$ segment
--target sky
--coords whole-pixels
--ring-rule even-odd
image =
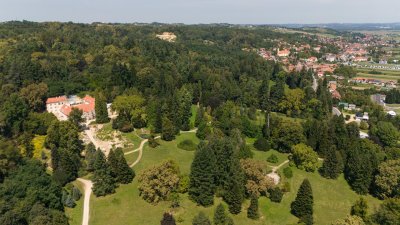
[[[377,23],[400,22],[400,0],[395,0],[0,0],[0,21],[21,20],[38,21],[53,21],[90,23],[95,22],[109,22],[128,23],[139,22],[184,23],[188,24],[209,23],[257,24],[314,23]]]

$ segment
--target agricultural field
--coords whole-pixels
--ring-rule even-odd
[[[371,69],[367,69],[363,68],[361,69],[357,69],[357,73],[356,77],[359,78],[366,78],[377,79],[385,81],[390,81],[388,80],[396,81],[400,79],[400,71],[388,70]],[[379,72],[379,74],[373,74],[370,72],[375,71]]]
[[[294,176],[289,179],[283,179],[283,182],[287,181],[290,184],[291,192],[285,194],[281,203],[274,203],[265,197],[261,197],[259,201],[259,206],[262,217],[256,221],[247,218],[246,210],[249,205],[248,199],[243,205],[242,212],[238,215],[232,216],[236,223],[240,225],[258,225],[289,224],[297,222],[297,218],[290,214],[290,203],[294,200],[298,188],[304,178],[308,178],[312,184],[315,202],[314,208],[315,212],[314,216],[315,224],[328,224],[332,221],[346,216],[349,212],[351,206],[359,197],[356,193],[352,191],[342,176],[335,180],[330,180],[323,178],[317,173],[307,173],[292,167]],[[205,208],[198,206],[188,198],[187,194],[180,194],[180,207],[177,209],[170,209],[170,202],[163,202],[153,205],[145,202],[139,195],[137,178],[132,183],[127,185],[122,185],[118,188],[116,193],[105,197],[93,197],[91,201],[90,224],[97,225],[114,224],[116,225],[121,224],[158,224],[164,212],[169,211],[173,212],[178,224],[186,225],[190,225],[193,218],[198,212],[202,211],[211,218],[216,206],[223,200],[216,197],[214,206]],[[188,174],[190,170],[190,166],[194,155],[194,151],[186,151],[178,148],[177,145],[180,141],[189,139],[198,144],[199,142],[194,133],[187,133],[177,136],[176,140],[169,142],[159,140],[160,146],[154,149],[147,145],[144,147],[142,159],[134,168],[136,175],[148,168],[165,160],[172,159],[176,161],[180,167],[181,174]],[[266,152],[262,152],[253,150],[255,159],[265,160],[272,154],[278,156],[279,161],[275,164],[268,163],[268,165],[275,166],[287,160],[288,155],[272,150]],[[77,207],[73,209],[68,209],[67,214],[71,219],[71,224],[75,224],[81,214],[77,211],[82,211],[79,201]],[[372,211],[379,203],[380,201],[368,196],[366,198]],[[127,156],[128,163],[133,162],[137,156],[135,153]],[[281,174],[283,169],[282,167],[277,173]]]

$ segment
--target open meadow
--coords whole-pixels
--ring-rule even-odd
[[[308,178],[312,184],[314,197],[314,214],[315,224],[325,225],[337,219],[342,218],[349,214],[351,205],[360,197],[352,191],[342,175],[336,180],[330,180],[323,178],[317,173],[308,173],[292,167],[294,176],[290,179],[282,179],[289,182],[291,191],[285,194],[281,203],[274,203],[265,197],[261,197],[259,201],[259,206],[262,217],[256,221],[247,218],[247,207],[250,205],[248,200],[243,204],[242,211],[239,215],[232,216],[238,225],[259,225],[292,224],[297,222],[297,218],[290,214],[290,205],[296,196],[297,191],[303,179]],[[152,224],[159,224],[163,213],[167,211],[173,212],[178,224],[186,225],[190,225],[193,218],[198,212],[203,211],[211,218],[217,204],[223,201],[219,198],[215,198],[215,202],[214,206],[205,208],[198,206],[188,198],[188,194],[180,194],[180,207],[176,209],[170,209],[170,202],[161,202],[156,205],[149,204],[139,196],[137,177],[131,184],[126,185],[122,185],[118,188],[116,193],[105,197],[97,197],[93,196],[91,200],[90,223],[94,225],[122,225],[129,224],[133,225]],[[194,151],[186,151],[178,148],[177,145],[181,140],[189,139],[193,141],[197,144],[199,142],[194,133],[186,133],[177,136],[176,140],[169,142],[159,140],[160,146],[154,149],[147,145],[144,147],[142,159],[134,168],[136,175],[147,168],[166,160],[171,159],[176,161],[180,167],[181,174],[188,174],[190,171],[190,166],[194,155]],[[266,152],[255,151],[251,145],[254,154],[254,158],[265,161],[271,154],[277,155],[279,160],[278,163],[268,165],[275,166],[286,160],[288,155],[273,150]],[[79,201],[77,207],[73,209],[68,209],[67,212],[71,219],[71,224],[75,224],[81,214],[82,209]],[[369,196],[365,197],[370,205],[370,211],[378,205],[379,201]],[[126,155],[129,164],[136,160],[137,154]],[[281,174],[284,167],[277,171]]]

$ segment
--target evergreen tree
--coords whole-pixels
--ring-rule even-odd
[[[355,203],[351,208],[351,215],[353,215],[358,216],[364,220],[365,220],[367,216],[368,208],[367,202],[362,196],[360,199],[355,202]]]
[[[89,143],[86,147],[85,156],[87,167],[86,169],[90,172],[92,172],[94,170],[93,166],[95,158],[96,149],[93,143]]]
[[[96,123],[102,124],[103,123],[107,123],[111,120],[110,119],[108,116],[107,104],[102,94],[99,94],[96,96],[95,105]]]
[[[162,133],[161,138],[166,141],[173,141],[171,140],[175,139],[175,128],[172,122],[166,117],[163,118],[162,129]]]
[[[260,109],[266,112],[269,112],[270,104],[270,95],[269,80],[267,76],[263,77],[262,83],[259,89],[258,93],[258,97],[259,101]]]
[[[330,149],[326,152],[326,156],[320,169],[320,173],[323,177],[331,179],[336,179],[339,175],[340,174],[343,167],[343,162],[342,162],[340,154],[336,149],[335,145],[332,145]]]
[[[204,140],[211,132],[211,131],[208,125],[207,126],[207,122],[203,120],[204,121],[201,121],[196,132],[196,135],[199,139]]]
[[[259,218],[258,204],[258,200],[257,196],[253,195],[251,198],[251,202],[247,212],[247,216],[248,218],[253,219],[255,220]]]
[[[241,207],[244,200],[245,187],[244,180],[244,174],[237,159],[236,159],[232,161],[232,167],[228,177],[229,178],[226,185],[227,185],[224,191],[225,191],[223,198],[228,204],[230,213],[235,214],[239,214],[241,211]]]
[[[105,195],[114,193],[115,191],[116,186],[114,178],[112,177],[112,173],[107,163],[103,152],[99,149],[96,151],[94,165],[93,186],[93,193],[97,196],[105,196]]]
[[[127,163],[123,152],[121,148],[116,148],[115,150],[111,149],[111,150],[108,157],[108,164],[111,170],[112,174],[116,181],[123,184],[127,184],[131,182],[135,175],[133,170],[131,169]]]
[[[80,109],[76,108],[72,108],[72,109],[69,115],[68,120],[72,123],[77,127],[79,128],[80,124],[80,123],[84,121],[83,115],[83,111]]]
[[[282,71],[278,73],[277,78],[275,85],[271,87],[270,100],[271,110],[276,110],[279,102],[280,102],[284,95],[285,81],[286,77],[286,73]]]
[[[163,214],[163,219],[162,219],[160,224],[163,225],[176,225],[175,219],[174,218],[172,214],[166,212],[166,213]]]
[[[292,202],[291,207],[291,213],[297,217],[299,218],[308,217],[313,215],[313,195],[311,185],[308,179],[304,179],[299,189],[295,200]]]
[[[24,133],[21,137],[22,146],[24,147],[25,152],[25,156],[31,158],[33,155],[34,149],[34,145],[32,143],[33,135],[29,133]]]
[[[225,207],[220,203],[216,208],[215,212],[214,213],[214,224],[217,225],[225,225],[227,221],[227,216],[225,211]]]
[[[192,225],[211,225],[211,221],[209,219],[204,213],[205,212],[201,212],[196,216],[195,216],[192,222]]]
[[[179,107],[181,118],[181,122],[180,126],[181,130],[187,131],[190,130],[190,118],[192,114],[191,109],[193,97],[191,92],[184,86],[179,90],[178,95],[179,103]]]
[[[59,162],[56,164],[58,165],[54,171],[53,176],[56,181],[62,186],[63,186],[67,183],[74,180],[78,177],[79,163],[79,157],[69,152],[64,149],[58,149],[59,153]]]
[[[215,191],[214,177],[215,167],[216,162],[212,152],[205,142],[201,142],[198,146],[191,166],[189,189],[189,194],[190,198],[198,204],[204,206],[208,206],[213,204],[213,200]]]
[[[378,158],[377,153],[381,151],[380,146],[376,145],[369,140],[363,139],[359,139],[352,141],[347,150],[347,160],[344,172],[345,178],[352,188],[355,191],[360,194],[364,194],[368,193],[374,178],[374,174],[378,167],[379,162]]]
[[[204,107],[202,105],[199,105],[198,109],[197,107],[197,111],[195,119],[195,127],[198,127],[200,123],[204,120],[204,112],[205,114]]]
[[[332,144],[332,136],[329,131],[329,127],[328,123],[324,122],[320,122],[322,123],[319,123],[317,144],[316,149],[317,153],[322,157],[326,157],[326,152],[328,151]]]

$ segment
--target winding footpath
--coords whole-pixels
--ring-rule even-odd
[[[92,181],[80,178],[76,179],[83,184],[84,190],[84,203],[83,214],[82,225],[89,225],[89,217],[90,203],[90,199],[92,191],[92,187],[93,185]]]
[[[275,173],[276,173],[277,169],[278,170],[283,166],[288,163],[289,163],[289,160],[285,160],[285,161],[280,164],[281,165],[275,166],[269,166],[272,168],[272,172]]]
[[[124,155],[128,155],[133,153],[135,152],[139,152],[138,158],[137,158],[135,162],[130,165],[130,167],[132,167],[136,165],[140,161],[142,157],[144,144],[148,142],[148,139],[144,139],[140,144],[140,146],[136,149],[125,153]],[[153,139],[158,139],[161,137],[159,136],[158,136]]]
[[[290,160],[285,160],[285,161],[280,164],[281,165],[275,166],[269,166],[273,169],[272,170],[269,174],[266,175],[270,178],[273,179],[275,185],[279,184],[280,180],[280,176],[275,172],[280,169],[280,168],[290,162],[288,161]]]

